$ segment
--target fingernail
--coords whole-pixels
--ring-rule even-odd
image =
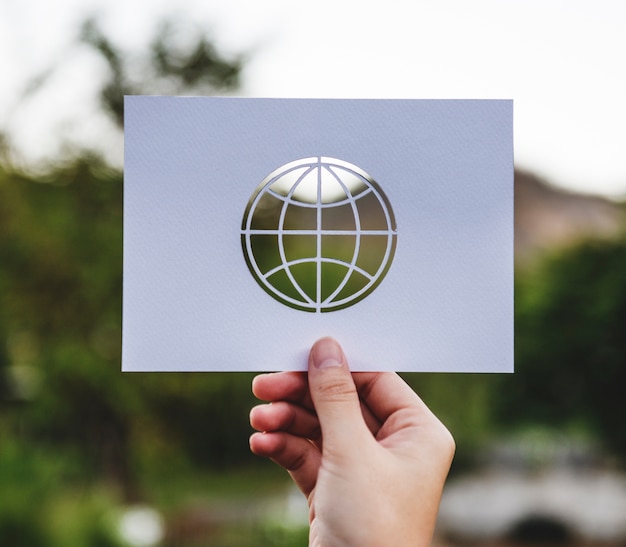
[[[319,369],[338,367],[343,366],[343,353],[338,343],[333,338],[323,338],[315,343],[311,352],[311,358],[314,366]]]

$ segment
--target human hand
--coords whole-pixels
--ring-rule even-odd
[[[443,487],[454,453],[454,442],[449,432],[405,382],[395,373],[350,373],[345,355],[337,342],[329,337],[315,342],[310,352],[308,373],[283,372],[257,376],[253,382],[253,392],[257,397],[271,403],[253,408],[249,417],[252,427],[261,432],[251,435],[250,447],[255,454],[270,458],[286,469],[308,499],[310,527],[309,545],[317,547],[381,547],[428,546],[432,538]]]

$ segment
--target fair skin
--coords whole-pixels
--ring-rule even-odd
[[[260,375],[253,380],[253,392],[259,398],[270,403],[252,408],[249,421],[256,431],[250,438],[251,452],[271,459],[286,469],[308,500],[310,526],[309,543],[310,547],[424,547],[429,545],[433,534],[443,487],[454,453],[454,442],[449,432],[405,382],[395,372],[351,373],[341,346],[333,338],[322,338],[315,343],[310,352],[308,374],[289,372]]]

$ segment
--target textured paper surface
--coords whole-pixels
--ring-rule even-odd
[[[508,372],[513,371],[513,180],[512,101],[502,100],[341,100],[150,97],[126,97],[125,105],[124,275],[122,368],[126,371],[221,371],[304,370],[309,346],[320,336],[332,335],[342,343],[353,370]],[[242,220],[248,201],[260,182],[274,170],[294,160],[318,156],[338,158],[360,167],[375,179],[391,202],[397,224],[397,243],[394,259],[385,278],[371,294],[355,305],[327,313],[311,313],[291,308],[270,297],[252,277],[243,255],[241,240]]]

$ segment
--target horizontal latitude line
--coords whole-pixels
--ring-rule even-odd
[[[252,235],[321,235],[386,235],[396,235],[396,232],[392,230],[327,230],[321,229],[323,230],[243,230],[241,234]]]

